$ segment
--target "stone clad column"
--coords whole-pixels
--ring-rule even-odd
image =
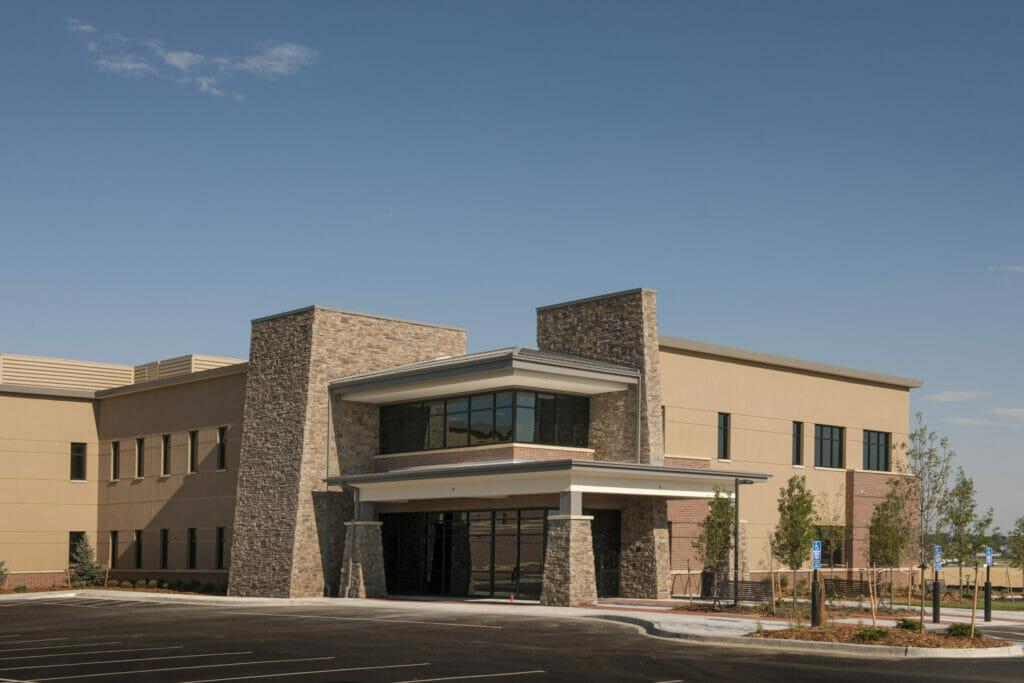
[[[547,542],[543,575],[543,582],[540,604],[552,606],[581,606],[594,604],[597,600],[595,565],[591,526],[592,516],[582,515],[558,515],[547,517]]]
[[[386,597],[386,588],[382,545],[381,522],[355,521],[345,523],[346,529],[342,562],[340,590],[340,597],[362,598],[379,598]]]
[[[629,496],[622,512],[622,525],[620,571],[620,595],[625,598],[668,599],[671,593],[670,557],[669,534],[667,514],[667,502],[664,498]]]

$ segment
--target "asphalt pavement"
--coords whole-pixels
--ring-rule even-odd
[[[669,681],[714,680],[775,681],[830,680],[841,681],[926,679],[931,681],[1020,680],[1021,659],[977,660],[907,660],[833,657],[773,652],[652,637],[633,626],[541,608],[476,609],[471,605],[335,600],[280,602],[185,602],[153,596],[140,599],[53,597],[0,601],[0,681],[126,681],[210,683],[221,681],[278,681],[398,683],[408,681]]]

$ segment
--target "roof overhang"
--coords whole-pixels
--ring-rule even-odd
[[[360,502],[377,502],[456,498],[492,498],[509,496],[571,492],[653,496],[676,498],[712,498],[717,488],[730,494],[736,485],[767,481],[771,475],[758,473],[577,460],[539,461],[510,461],[407,469],[374,474],[346,475],[328,478],[328,484],[358,490]]]
[[[347,400],[378,404],[415,400],[439,396],[522,387],[553,392],[592,395],[625,390],[639,382],[639,373],[635,369],[577,360],[545,357],[541,354],[525,357],[514,350],[450,359],[443,359],[338,379],[329,383],[329,390]]]

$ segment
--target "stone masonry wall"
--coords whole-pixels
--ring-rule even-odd
[[[340,596],[354,598],[381,598],[386,596],[386,588],[382,546],[382,524],[378,522],[355,522],[346,524],[343,559],[341,567]]]
[[[597,597],[594,554],[591,527],[592,516],[557,516],[548,518],[548,525],[542,589],[540,600],[541,605],[562,606],[582,606],[596,603]]]
[[[620,566],[620,595],[627,598],[665,599],[669,597],[671,588],[669,527],[667,513],[667,502],[664,498],[628,496],[622,514],[622,544]]]
[[[663,436],[661,428],[661,400],[660,363],[657,318],[656,292],[645,289],[638,289],[599,297],[538,308],[537,313],[537,342],[540,349],[564,352],[589,358],[623,364],[640,369],[643,374],[641,401],[640,458],[642,462],[661,463],[663,456]],[[635,394],[633,389],[616,399],[613,395],[592,401],[591,424],[591,444],[598,460],[635,461],[635,425],[636,421]]]
[[[235,553],[232,559],[230,592],[235,595],[318,596],[336,582],[324,572],[332,572],[342,549],[335,544],[344,536],[342,529],[326,533],[322,526],[345,516],[345,497],[323,495],[327,470],[327,384],[333,378],[439,357],[465,354],[466,334],[461,330],[316,307],[253,322],[242,451],[235,515]],[[368,471],[368,454],[375,449],[376,419],[365,406],[342,411],[332,424],[344,432],[333,436],[334,448],[350,439],[355,446],[351,462],[343,448],[330,471]]]

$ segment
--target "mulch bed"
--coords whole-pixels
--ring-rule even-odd
[[[933,632],[920,632],[896,628],[878,627],[885,634],[880,640],[862,643],[855,640],[855,635],[869,626],[842,624],[833,624],[826,627],[802,627],[748,634],[748,637],[770,639],[793,640],[905,647],[946,648],[960,649],[965,648],[989,648],[1010,646],[1011,643],[986,637],[971,637],[948,636],[943,633]]]

